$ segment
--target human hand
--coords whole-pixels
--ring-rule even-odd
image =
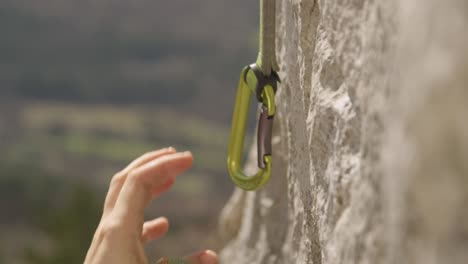
[[[167,148],[145,154],[135,160],[123,170],[113,176],[108,193],[105,200],[103,214],[86,257],[84,264],[149,264],[144,252],[144,245],[150,241],[160,238],[167,232],[169,225],[168,220],[163,217],[144,222],[144,209],[151,201],[170,188],[175,181],[176,176],[190,168],[192,164],[193,158],[190,152],[177,153],[174,148]],[[217,264],[217,257],[214,252],[208,250],[183,258],[186,263],[195,264]],[[159,263],[171,263],[163,260]]]

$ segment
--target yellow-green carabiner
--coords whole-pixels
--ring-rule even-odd
[[[272,157],[271,142],[273,118],[276,112],[275,97],[276,84],[279,79],[275,73],[267,77],[263,76],[259,68],[255,65],[247,66],[242,70],[239,82],[233,115],[231,132],[228,149],[227,165],[230,176],[234,183],[239,187],[245,190],[256,190],[266,184],[270,178],[272,167]],[[258,164],[259,170],[254,176],[247,176],[243,174],[241,161],[249,107],[252,93],[256,93],[257,98],[262,105],[262,111],[259,119],[258,134]]]

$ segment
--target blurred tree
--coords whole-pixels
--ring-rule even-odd
[[[101,204],[94,189],[82,183],[69,187],[68,194],[63,199],[61,194],[57,193],[54,195],[56,199],[61,199],[56,205],[52,206],[45,204],[37,204],[35,210],[35,216],[34,227],[45,234],[50,243],[50,248],[46,250],[35,245],[31,245],[26,248],[23,255],[25,262],[33,264],[64,264],[62,263],[77,264],[82,263],[96,227],[100,218],[101,210]]]
[[[6,263],[3,251],[0,249],[0,263]]]

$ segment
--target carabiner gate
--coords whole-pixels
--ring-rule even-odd
[[[254,190],[258,189],[268,182],[271,175],[272,161],[272,149],[271,145],[273,121],[276,110],[275,99],[275,95],[277,84],[279,80],[278,75],[274,72],[269,76],[264,76],[262,72],[255,63],[244,68],[241,73],[236,99],[233,116],[231,133],[229,142],[227,163],[230,176],[234,183],[239,187],[245,190]],[[246,128],[249,105],[252,93],[256,93],[257,100],[262,104],[261,109],[261,113],[258,122],[257,147],[259,172],[252,176],[247,176],[243,174],[241,166],[242,152]]]

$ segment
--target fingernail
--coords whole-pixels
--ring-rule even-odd
[[[166,149],[169,151],[175,151],[177,150],[173,147],[171,146]]]
[[[209,250],[206,251],[201,254],[200,259],[203,264],[216,264],[217,262],[216,258],[217,259],[216,255],[213,251]]]
[[[190,152],[192,151],[184,151],[183,154],[184,155],[188,156],[193,154]]]

